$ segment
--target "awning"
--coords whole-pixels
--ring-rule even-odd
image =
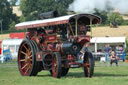
[[[90,42],[93,43],[125,43],[126,39],[126,37],[95,37],[93,38],[92,38]]]

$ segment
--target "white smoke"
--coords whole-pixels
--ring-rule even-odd
[[[99,11],[103,11],[104,10],[109,11],[107,10],[108,6],[112,8],[114,9],[112,10],[118,10],[121,12],[119,13],[124,13],[128,12],[128,0],[74,0],[74,2],[70,4],[68,10],[82,13],[94,13],[94,9],[98,9]]]

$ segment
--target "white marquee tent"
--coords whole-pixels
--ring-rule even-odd
[[[95,44],[92,46],[91,45],[91,50],[94,49],[95,49],[94,52],[96,53],[98,48],[102,48],[103,49],[105,44],[116,45],[121,45],[125,48],[126,47],[125,40],[126,42],[126,37],[93,37],[90,42],[91,43]]]
[[[12,58],[16,59],[14,58],[17,58],[18,50],[20,45],[23,40],[24,39],[6,39],[2,41],[2,54],[3,56],[3,51],[9,49],[11,53],[12,57]]]

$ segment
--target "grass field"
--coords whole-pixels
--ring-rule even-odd
[[[80,68],[72,69],[71,68],[67,76],[63,77],[62,77],[59,79],[53,78],[48,71],[45,71],[39,72],[37,76],[35,77],[25,77],[21,76],[18,70],[18,68],[16,62],[7,62],[9,63],[1,64],[0,65],[0,85],[128,85],[128,64],[120,62],[118,67],[117,68],[114,64],[111,68],[111,66],[105,66],[105,64],[104,63],[100,63],[96,62],[95,68],[95,72],[93,77],[91,78],[85,78],[83,72],[84,71]]]

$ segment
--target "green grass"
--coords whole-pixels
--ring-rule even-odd
[[[111,66],[105,66],[105,64],[104,63],[100,63],[96,62],[95,70],[94,75],[92,78],[85,78],[83,72],[82,68],[70,69],[70,70],[67,76],[63,77],[62,77],[59,79],[53,78],[48,71],[45,71],[39,72],[37,76],[35,77],[25,77],[21,76],[18,70],[17,63],[15,62],[7,62],[9,63],[1,64],[0,65],[0,85],[128,85],[128,64],[120,62],[118,67],[117,68],[114,64],[111,68]]]

